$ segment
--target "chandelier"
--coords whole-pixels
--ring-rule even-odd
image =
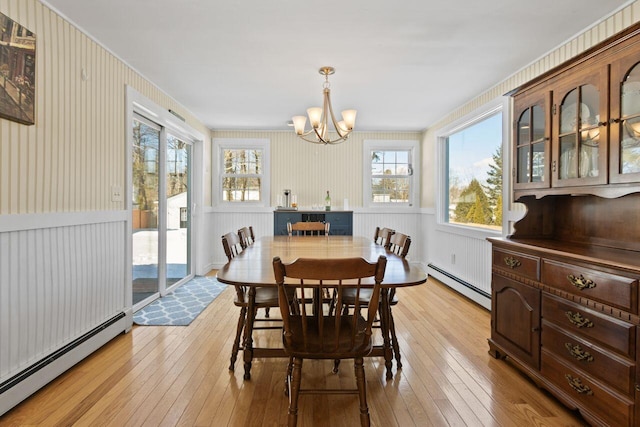
[[[307,109],[307,113],[310,121],[311,129],[305,132],[307,116],[294,116],[292,119],[295,132],[301,138],[306,141],[318,144],[337,144],[345,141],[348,137],[354,128],[357,110],[348,110],[342,111],[342,120],[338,122],[334,115],[330,99],[330,85],[328,77],[336,72],[333,67],[326,66],[319,69],[319,73],[325,76],[325,81],[323,85],[323,108],[315,107]],[[329,136],[329,118],[338,137],[332,140]]]

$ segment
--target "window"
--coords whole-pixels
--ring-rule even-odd
[[[417,197],[413,178],[415,171],[414,161],[417,157],[418,141],[387,141],[371,140],[364,143],[365,178],[364,182],[365,206],[378,206],[385,205],[392,206],[412,206]]]
[[[263,150],[257,149],[223,149],[223,175],[222,186],[223,200],[229,202],[261,201],[261,183]]]
[[[442,222],[496,231],[502,231],[502,151],[503,129],[502,107],[500,106],[478,115],[447,133],[439,136],[443,157],[441,164],[442,174],[441,178],[443,194],[441,206]]]
[[[223,204],[241,204],[268,205],[269,201],[268,182],[268,140],[224,139],[214,139],[214,145],[218,154],[219,183],[213,187],[218,189],[218,201]]]

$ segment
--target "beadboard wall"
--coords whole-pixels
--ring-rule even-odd
[[[118,203],[111,200],[111,186],[126,187],[126,86],[130,86],[160,106],[177,111],[194,128],[206,136],[210,131],[174,100],[38,0],[0,0],[0,12],[26,27],[36,35],[36,125],[28,126],[0,118],[0,415],[117,335],[132,327],[131,286],[126,279],[130,263],[126,258],[130,215],[125,209],[126,194]],[[204,192],[211,193],[210,179],[206,179]],[[205,153],[210,153],[210,147],[204,146]]]
[[[186,118],[186,122],[204,135],[210,132],[183,107],[94,41],[37,0],[0,0],[0,11],[36,34],[36,123],[31,127],[7,120],[0,120],[0,215],[124,209],[124,202],[111,202],[111,185],[125,187],[125,85],[131,86],[156,103],[177,112]],[[81,79],[83,69],[88,79]]]

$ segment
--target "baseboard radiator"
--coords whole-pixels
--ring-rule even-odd
[[[491,310],[491,295],[478,287],[461,279],[431,263],[427,267],[427,271],[429,275],[434,277],[448,286],[487,309]]]
[[[0,416],[60,375],[115,337],[127,330],[132,313],[128,312],[122,312],[45,357],[8,379],[0,383]]]

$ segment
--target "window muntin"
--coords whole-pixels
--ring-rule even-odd
[[[370,203],[409,204],[411,199],[411,177],[413,172],[411,165],[411,150],[407,149],[401,150],[387,150],[377,149],[371,151],[371,179],[370,183],[371,193]]]
[[[255,148],[249,149],[222,148],[222,200],[225,202],[258,202],[262,200],[263,151],[264,150]]]
[[[474,121],[464,127],[457,129],[445,136],[445,150],[444,173],[446,182],[443,215],[445,223],[495,230],[502,230],[502,112],[498,111]]]

